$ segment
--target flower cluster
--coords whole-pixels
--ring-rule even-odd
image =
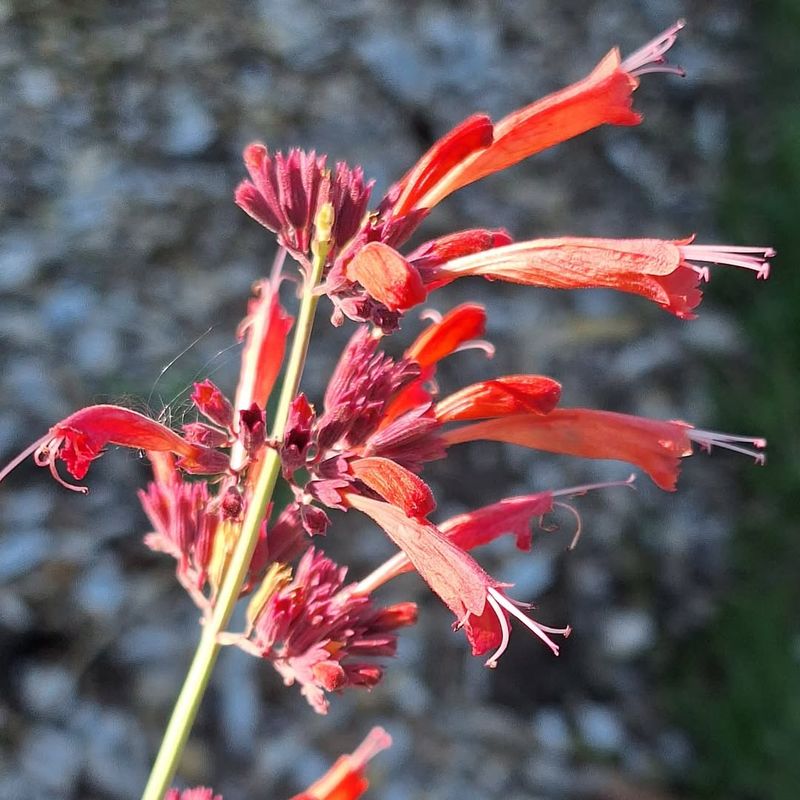
[[[428,311],[429,323],[399,359],[382,352],[382,339],[438,288],[466,275],[548,288],[609,288],[647,298],[684,320],[693,317],[712,263],[741,267],[767,278],[771,248],[696,245],[692,238],[620,240],[572,237],[514,242],[505,230],[471,229],[432,240],[403,255],[399,250],[437,204],[456,190],[601,124],[636,125],[642,120],[631,104],[642,74],[681,72],[664,58],[682,26],[680,22],[624,61],[613,49],[585,79],[494,122],[484,115],[473,115],[435,143],[370,212],[370,188],[360,168],[326,167],[326,157],[293,149],[286,155],[256,144],[244,150],[249,179],[236,189],[236,203],[275,235],[281,248],[271,276],[258,282],[237,336],[243,344],[240,380],[232,400],[209,379],[196,384],[191,398],[200,418],[177,431],[130,409],[109,405],[89,406],[63,420],[1,471],[0,479],[31,453],[61,484],[85,492],[59,475],[57,461],[78,481],[108,444],[145,450],[153,466],[154,480],[139,496],[154,529],[144,541],[177,560],[177,576],[210,623],[248,514],[257,509],[259,526],[238,593],[249,598],[244,632],[220,632],[218,640],[271,662],[287,684],[297,683],[314,710],[326,712],[329,692],[376,685],[397,645],[397,630],[416,621],[416,606],[409,602],[382,607],[373,596],[380,586],[406,570],[415,570],[453,613],[476,655],[489,654],[486,664],[493,667],[508,645],[512,616],[558,654],[554,635],[568,636],[570,627],[549,627],[529,617],[529,604],[510,598],[507,586],[485,572],[469,551],[504,534],[513,535],[520,550],[531,548],[531,521],[551,512],[558,496],[583,494],[593,485],[507,498],[439,523],[431,521],[437,503],[422,475],[427,464],[464,442],[493,441],[584,458],[622,460],[642,470],[663,490],[675,490],[681,458],[715,445],[763,459],[764,440],[699,430],[686,422],[648,419],[610,411],[561,407],[561,385],[551,377],[533,374],[497,375],[441,397],[435,380],[438,364],[456,351],[472,348],[493,354],[485,338],[486,314],[481,305],[466,303],[443,315]],[[320,404],[291,388],[282,419],[268,420],[267,405],[284,361],[292,320],[279,299],[285,254],[299,262],[307,297],[329,296],[337,325],[347,318],[358,323],[331,376]],[[346,570],[321,553],[317,544],[332,528],[327,509],[359,512],[378,524],[398,548],[398,554],[359,581],[345,584]],[[275,458],[293,496],[283,509],[260,505],[260,486]],[[311,788],[302,797],[354,797],[358,794]],[[295,342],[307,343],[311,325],[299,314]],[[212,798],[210,790],[196,789],[170,798]],[[301,367],[305,351],[301,345],[287,361],[292,369]],[[634,478],[605,485],[629,485]]]

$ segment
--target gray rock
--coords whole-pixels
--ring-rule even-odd
[[[86,765],[86,779],[92,788],[120,800],[126,800],[138,797],[149,773],[149,749],[144,735],[133,717],[125,712],[86,703],[74,717],[74,728],[82,734]]]
[[[28,233],[18,232],[7,234],[0,238],[0,291],[16,291],[33,282],[40,272],[43,266],[43,255],[41,251],[40,239]]]
[[[19,759],[22,768],[34,786],[57,792],[63,797],[70,797],[75,790],[84,764],[84,756],[79,739],[72,733],[52,727],[36,726],[31,728],[22,744]]]
[[[217,130],[214,118],[194,89],[188,86],[178,85],[169,87],[164,98],[169,121],[165,134],[163,145],[165,151],[171,155],[184,156],[193,156],[202,153],[215,139]]]
[[[532,726],[534,734],[540,746],[548,750],[560,752],[567,752],[572,747],[572,736],[565,715],[556,707],[545,707],[536,712],[532,720]]]
[[[642,609],[616,609],[605,614],[601,635],[606,651],[611,657],[621,659],[629,659],[642,654],[650,648],[654,643],[656,631],[652,618]]]
[[[20,691],[22,701],[34,716],[53,721],[63,722],[74,710],[76,687],[76,677],[60,665],[37,662],[26,664],[21,674]]]
[[[87,615],[98,620],[115,620],[125,602],[127,593],[127,582],[116,557],[109,553],[89,567],[75,584],[75,600]]]
[[[11,581],[35,569],[53,553],[55,545],[54,538],[47,531],[40,529],[16,529],[12,532],[0,537],[0,583]]]
[[[597,704],[586,703],[578,708],[576,712],[576,722],[580,736],[587,746],[602,753],[616,753],[622,749],[626,740],[626,734],[623,724],[615,710],[610,707]]]

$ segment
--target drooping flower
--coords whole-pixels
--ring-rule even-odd
[[[46,435],[27,448],[0,472],[0,481],[32,453],[38,466],[48,466],[54,478],[67,488],[84,493],[89,489],[68,483],[59,475],[56,465],[57,460],[63,461],[70,475],[79,481],[85,476],[92,461],[101,455],[107,444],[118,445],[140,450],[172,453],[178,457],[178,466],[185,471],[200,474],[212,474],[224,471],[227,465],[227,458],[216,450],[190,442],[159,422],[127,408],[111,405],[96,405],[83,408],[53,426]]]
[[[454,543],[432,524],[410,518],[399,507],[352,493],[346,496],[348,503],[369,516],[383,529],[407,557],[418,573],[456,616],[455,629],[464,629],[475,655],[482,655],[494,646],[497,650],[486,662],[486,666],[495,667],[499,657],[506,648],[510,637],[509,615],[515,616],[558,655],[559,647],[548,634],[570,635],[569,627],[557,629],[542,625],[524,614],[520,609],[526,606],[510,599],[503,591],[505,585],[489,576],[466,551]]]

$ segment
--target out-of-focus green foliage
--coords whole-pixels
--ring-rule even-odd
[[[746,800],[794,800],[800,791],[800,564],[800,278],[800,80],[800,1],[769,0],[756,4],[757,36],[763,80],[761,97],[741,99],[759,114],[739,135],[731,154],[728,180],[721,197],[721,226],[732,242],[773,244],[778,252],[770,282],[743,292],[739,281],[722,280],[715,284],[747,332],[753,354],[752,363],[737,366],[736,374],[718,373],[719,417],[728,429],[765,436],[769,442],[768,467],[748,472],[743,491],[746,512],[735,538],[731,592],[708,629],[683,650],[668,683],[666,698],[680,722],[693,736],[700,764],[689,780],[692,796]]]

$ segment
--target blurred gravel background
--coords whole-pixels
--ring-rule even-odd
[[[232,189],[244,175],[239,152],[253,138],[277,148],[302,145],[364,167],[382,193],[439,134],[475,110],[500,115],[584,75],[614,43],[628,53],[682,15],[690,22],[673,55],[690,76],[646,78],[636,97],[645,125],[595,131],[455,195],[435,211],[423,233],[430,236],[468,226],[505,226],[516,236],[580,235],[680,237],[697,230],[708,243],[719,238],[713,206],[742,95],[756,95],[748,5],[734,1],[440,2],[234,0],[230,2],[0,2],[0,142],[0,370],[0,451],[8,458],[70,412],[93,401],[121,401],[181,420],[191,379],[209,374],[231,391],[239,363],[232,335],[252,284],[271,263],[271,237],[232,204]],[[488,569],[537,603],[540,620],[575,627],[559,659],[518,629],[497,671],[486,671],[449,626],[449,616],[413,575],[399,580],[386,596],[422,601],[421,624],[402,636],[400,654],[377,690],[334,698],[329,716],[319,717],[267,666],[234,651],[223,654],[180,774],[188,784],[209,783],[228,800],[285,797],[303,787],[377,723],[390,729],[396,744],[374,763],[372,798],[654,798],[680,796],[684,778],[697,765],[696,743],[680,728],[659,690],[659,679],[679,648],[712,619],[726,584],[733,520],[750,512],[736,491],[736,476],[751,465],[722,453],[686,463],[679,494],[665,497],[641,477],[638,492],[618,489],[576,500],[585,528],[578,550],[564,553],[575,525],[568,514],[557,517],[561,532],[539,534],[533,554],[523,557],[501,544],[481,557]],[[89,474],[89,497],[72,496],[29,463],[4,483],[0,499],[0,799],[125,800],[138,797],[198,634],[196,611],[174,582],[172,561],[146,551],[140,538],[148,528],[133,491],[147,480],[146,466],[128,451],[109,453]],[[433,298],[441,311],[470,298],[486,303],[498,356],[488,364],[479,353],[460,354],[441,374],[444,389],[503,372],[545,372],[563,381],[565,402],[716,426],[707,365],[746,366],[754,359],[735,319],[707,302],[698,321],[683,324],[637,298],[598,292],[563,294],[463,281]],[[580,462],[483,445],[461,449],[429,471],[443,517],[506,495],[628,476],[624,465]],[[358,578],[393,550],[381,532],[339,519],[327,542]],[[324,307],[305,385],[318,398],[347,330],[332,331]],[[743,298],[762,288],[743,273],[737,277]],[[404,342],[418,330],[413,317],[404,325]]]

